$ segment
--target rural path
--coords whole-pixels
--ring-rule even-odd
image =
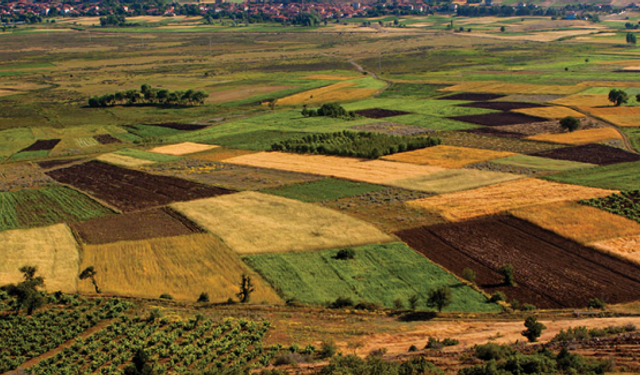
[[[367,71],[359,64],[352,59],[348,59],[348,62],[356,68],[359,72],[368,74],[369,75],[375,79],[380,79],[375,73]]]

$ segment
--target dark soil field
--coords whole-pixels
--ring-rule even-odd
[[[497,101],[484,101],[482,102],[475,102],[462,104],[457,106],[463,107],[467,107],[487,109],[506,111],[517,109],[530,108],[543,107],[544,105],[540,104],[524,102]]]
[[[471,101],[485,101],[497,99],[504,97],[505,95],[486,93],[459,93],[455,94],[439,98],[439,100],[450,100]]]
[[[97,198],[125,212],[135,211],[165,205],[177,201],[185,201],[232,193],[233,191],[221,188],[208,186],[172,177],[152,175],[142,172],[130,170],[95,161],[89,162],[47,172],[46,174],[59,182],[71,185],[80,190],[88,192]]]
[[[107,144],[111,144],[120,143],[122,142],[118,139],[109,134],[101,134],[93,137],[97,142],[104,145]]]
[[[351,127],[351,129],[362,131],[381,133],[392,135],[403,135],[408,136],[433,132],[434,130],[424,128],[420,127],[393,123],[373,123],[375,124],[359,125]]]
[[[492,127],[488,128],[482,128],[463,130],[465,132],[475,134],[492,136],[508,138],[521,139],[526,137],[526,135],[519,133],[501,130],[497,129],[499,127]]]
[[[529,154],[537,152],[541,152],[563,147],[563,146],[546,142],[534,141],[523,139],[517,139],[493,136],[488,134],[482,134],[459,131],[449,131],[445,132],[438,132],[437,135],[442,141],[443,145],[486,149],[500,151]]]
[[[588,144],[580,146],[561,148],[537,153],[532,155],[555,159],[572,161],[595,164],[602,165],[608,165],[629,162],[640,161],[640,155],[628,152],[620,149],[597,144]]]
[[[52,160],[39,162],[37,163],[40,168],[46,169],[50,169],[62,166],[76,162],[83,159],[76,158],[71,159],[57,160]]]
[[[150,126],[154,126],[168,128],[176,130],[185,131],[190,131],[203,129],[207,126],[205,125],[188,124],[182,123],[175,123],[171,122],[173,123],[165,123],[147,124]]]
[[[390,110],[378,108],[372,108],[370,109],[358,110],[354,112],[358,115],[369,118],[377,119],[390,117],[410,114],[409,112],[394,110]]]
[[[497,127],[499,130],[521,134],[523,137],[541,134],[557,134],[567,132],[560,125],[558,120],[553,120],[551,121],[546,121],[533,123],[509,125]],[[609,126],[600,121],[590,118],[584,117],[579,119],[580,121],[580,125],[579,130],[586,130],[606,127]]]
[[[196,225],[176,212],[168,208],[162,208],[127,214],[109,216],[90,220],[80,223],[71,224],[72,229],[86,244],[101,244],[125,241],[140,240],[161,237],[168,237],[192,234],[201,231]]]
[[[401,231],[396,233],[401,239],[436,263],[459,275],[468,267],[477,273],[476,283],[488,292],[503,291],[511,300],[516,299],[523,303],[530,303],[542,308],[554,308],[585,307],[591,298],[599,298],[611,304],[634,301],[640,298],[640,267],[563,238],[527,222],[509,216],[499,216],[452,224],[443,224]],[[504,264],[513,264],[516,287],[502,286],[502,278],[496,271]]]
[[[496,126],[520,124],[525,124],[546,121],[546,119],[539,117],[530,116],[518,113],[506,112],[502,112],[500,113],[494,113],[479,115],[472,115],[449,117],[450,119],[479,125],[490,126]]]
[[[38,140],[31,145],[19,151],[22,152],[33,151],[52,150],[60,141],[60,139],[51,139],[47,140]]]

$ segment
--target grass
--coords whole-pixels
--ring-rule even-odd
[[[394,308],[394,300],[399,299],[406,307],[408,298],[416,294],[421,299],[419,310],[424,310],[429,290],[441,286],[448,286],[452,289],[453,303],[444,310],[451,311],[478,312],[497,312],[501,310],[497,305],[488,303],[486,297],[464,284],[438,266],[434,264],[402,243],[381,244],[353,248],[355,255],[354,260],[335,260],[338,249],[307,253],[263,254],[244,258],[247,263],[261,274],[286,298],[292,298],[302,303],[315,304],[323,304],[334,301],[338,297],[349,298],[356,302],[372,302],[388,308]]]
[[[256,275],[251,273],[236,254],[222,242],[207,234],[193,235],[153,239],[141,241],[125,241],[103,245],[84,245],[81,269],[93,265],[97,272],[96,280],[104,293],[136,297],[157,298],[163,293],[167,293],[179,300],[195,302],[202,291],[208,293],[212,302],[226,302],[228,298],[234,298],[239,289],[238,285],[242,274],[250,274],[256,290],[252,295],[252,302],[261,303],[277,304],[281,302],[275,292]],[[90,282],[80,282],[79,287],[81,292],[93,293],[93,288]]]
[[[640,128],[623,128],[622,130],[626,135],[629,139],[632,146],[636,152],[640,152]]]
[[[387,98],[412,97],[427,98],[442,95],[442,92],[438,91],[442,86],[438,86],[418,83],[402,83],[392,82],[387,89],[377,96],[377,98]]]
[[[354,246],[374,243],[389,242],[392,238],[366,223],[346,216],[329,209],[276,196],[254,192],[244,192],[182,203],[175,203],[171,206],[202,227],[220,238],[235,251],[242,254],[273,252],[322,250],[342,246]]]
[[[246,133],[236,134],[213,139],[210,141],[217,145],[240,149],[255,150],[270,150],[272,145],[288,139],[306,135],[308,133],[300,132],[292,132],[272,130],[259,130]]]
[[[126,125],[128,126],[123,126],[128,132],[137,137],[142,139],[151,138],[159,138],[173,135],[182,133],[181,131],[167,127],[154,126],[150,125]]]
[[[125,148],[117,151],[116,150],[115,154],[122,155],[144,160],[156,162],[168,162],[178,160],[181,158],[177,156],[168,155],[134,149]]]
[[[358,182],[354,182],[332,178],[328,178],[317,181],[301,184],[291,185],[273,189],[263,190],[263,192],[280,196],[287,198],[296,199],[305,202],[311,202],[331,201],[343,198],[385,189],[386,188],[382,186]]]
[[[597,199],[585,200],[579,202],[587,205],[604,210],[614,214],[623,216],[634,221],[640,222],[640,207],[638,204],[640,201],[640,190],[628,191],[602,198]]]
[[[637,190],[640,185],[640,175],[638,171],[640,167],[640,162],[632,162],[630,163],[622,163],[581,170],[570,171],[560,174],[543,177],[549,180],[563,183],[587,186],[604,189],[621,190]]]
[[[73,221],[81,221],[110,214],[113,212],[84,195],[66,187],[52,187],[42,189],[0,192],[0,230],[36,227],[57,223]]]
[[[35,159],[44,158],[48,156],[50,152],[50,150],[39,150],[37,151],[26,151],[17,153],[12,155],[9,159],[9,161],[13,161],[14,162],[18,161],[31,160]]]
[[[576,169],[584,169],[596,166],[592,164],[553,159],[519,154],[520,155],[515,155],[493,160],[490,162],[497,164],[519,167],[520,168],[526,168],[534,170],[557,171],[564,171]]]

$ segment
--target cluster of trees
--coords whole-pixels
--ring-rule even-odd
[[[616,106],[620,106],[624,104],[628,103],[629,98],[628,94],[624,91],[620,89],[613,89],[609,92],[608,96],[608,100],[611,102]],[[640,95],[636,95],[636,99],[640,99]]]
[[[102,27],[113,26],[119,27],[121,26],[125,26],[126,23],[126,19],[124,15],[110,14],[108,16],[102,17],[99,18],[100,24]]]
[[[276,151],[345,156],[375,159],[386,155],[439,145],[442,140],[434,137],[420,137],[396,136],[378,133],[352,132],[346,130],[342,132],[314,134],[279,142],[272,145],[271,150]]]
[[[343,118],[355,118],[356,116],[355,112],[351,111],[347,111],[340,105],[336,103],[324,103],[320,108],[316,110],[312,109],[308,110],[305,104],[301,112],[304,117],[314,117],[318,116],[322,117]]]
[[[457,12],[459,16],[473,17],[500,16],[508,17],[513,16],[545,16],[559,18],[564,17],[568,12],[583,11],[579,18],[587,18],[594,22],[599,22],[599,18],[597,15],[590,13],[598,10],[594,8],[585,8],[567,7],[561,8],[553,7],[545,8],[530,4],[530,5],[514,8],[516,7],[508,5],[484,6],[473,6],[463,5],[458,7]]]
[[[627,33],[626,36],[626,40],[627,44],[631,44],[635,45],[637,42],[637,38],[635,34],[631,33]]]
[[[139,91],[134,89],[122,92],[100,96],[91,97],[88,102],[89,107],[108,107],[118,105],[149,105],[172,106],[196,106],[204,104],[208,94],[202,91],[196,91],[191,89],[186,91],[176,91],[172,92],[168,90],[153,88],[147,84],[143,84]]]

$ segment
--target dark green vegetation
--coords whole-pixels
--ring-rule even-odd
[[[640,222],[640,190],[636,190],[634,191],[624,191],[619,194],[613,194],[607,197],[585,200],[581,200],[580,203],[595,207]]]
[[[383,156],[437,145],[441,143],[440,139],[429,137],[424,138],[420,137],[395,136],[379,133],[363,133],[346,131],[331,133],[323,133],[304,136],[300,138],[286,140],[272,145],[272,150],[277,151],[357,157],[375,159]]]
[[[114,213],[85,195],[65,187],[52,187],[43,189],[0,192],[0,230],[35,227],[64,222],[70,222],[81,221]]]
[[[128,106],[137,105],[185,106],[193,106],[202,105],[208,96],[208,94],[202,91],[196,91],[192,90],[171,92],[165,89],[157,89],[145,84],[141,86],[140,91],[132,90],[99,96],[91,97],[88,101],[89,107],[109,107],[117,105],[124,105]]]
[[[570,116],[568,116],[560,120],[560,124],[562,128],[570,132],[572,132],[578,129],[580,125],[580,121],[574,117]]]
[[[609,92],[609,93],[608,97],[609,101],[613,103],[617,106],[620,106],[627,103],[629,99],[628,95],[625,91],[618,89],[614,89]]]
[[[296,184],[268,190],[264,190],[264,192],[289,198],[296,199],[306,202],[312,202],[331,201],[347,197],[383,190],[386,187],[365,183],[348,181],[340,179],[330,178],[303,184]]]
[[[377,96],[377,98],[413,97],[425,98],[442,95],[442,92],[438,91],[443,86],[415,83],[392,83],[383,93]]]
[[[560,331],[551,341],[554,342],[564,342],[585,341],[590,339],[615,335],[622,333],[634,332],[638,330],[632,323],[624,326],[612,326],[600,329],[601,328],[596,328],[590,329],[584,326],[571,327],[566,330],[562,329]]]
[[[355,112],[348,112],[340,105],[336,103],[327,103],[329,104],[324,104],[319,108],[317,110],[313,109],[309,110],[305,107],[302,111],[301,114],[306,117],[314,117],[318,116],[322,117],[341,118],[355,118]]]
[[[501,310],[497,305],[488,303],[485,297],[411,249],[401,243],[380,245],[371,245],[354,248],[354,258],[347,261],[336,259],[338,250],[330,250],[315,252],[269,254],[254,255],[245,258],[246,262],[255,269],[287,299],[293,299],[302,303],[323,304],[334,301],[339,297],[348,299],[354,303],[371,303],[393,309],[395,300],[408,301],[411,296],[418,296],[418,308],[424,311],[431,290],[445,285],[451,289],[452,301],[444,310],[451,311],[478,311],[489,312]]]
[[[536,342],[541,335],[543,330],[548,328],[538,321],[537,318],[532,316],[526,318],[524,325],[526,329],[522,332],[522,336],[526,337],[529,342]]]
[[[615,190],[637,190],[640,185],[640,175],[637,170],[640,170],[640,162],[631,162],[578,170],[566,172],[560,174],[549,176],[545,176],[544,178],[554,181],[565,183]]]

